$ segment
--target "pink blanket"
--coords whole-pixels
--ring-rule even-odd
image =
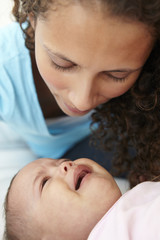
[[[134,188],[123,195],[114,205],[104,216],[94,228],[89,236],[88,240],[160,240],[160,182],[145,182],[140,184]]]

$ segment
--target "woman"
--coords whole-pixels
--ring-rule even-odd
[[[2,62],[2,72],[8,82],[8,86],[12,89],[8,96],[17,96],[14,106],[6,112],[6,97],[1,98],[1,118],[13,128],[17,130],[38,157],[74,157],[66,154],[77,143],[87,138],[89,134],[89,117],[92,110],[96,108],[96,112],[93,115],[93,123],[98,123],[98,138],[107,150],[113,141],[112,149],[116,154],[116,165],[123,173],[132,166],[133,175],[137,183],[155,175],[157,170],[157,150],[159,135],[159,101],[158,97],[159,91],[159,23],[160,1],[149,1],[103,1],[22,1],[15,0],[13,12],[25,34],[26,46],[29,50],[20,51],[24,47],[21,39],[22,45],[10,56],[3,51],[5,62]],[[8,66],[20,62],[17,66],[23,77],[19,77],[20,83],[16,78],[18,74],[8,73],[4,64]],[[133,163],[132,157],[128,156],[129,146],[134,146],[136,152],[131,156],[136,156]],[[84,148],[79,146],[77,157],[87,156]],[[1,79],[2,90],[8,93]],[[24,91],[16,92],[20,85]],[[20,44],[17,38],[14,45]],[[51,125],[46,119],[52,119]],[[68,120],[64,114],[71,116]],[[34,100],[38,95],[38,101]],[[8,43],[7,37],[4,41]],[[78,155],[83,152],[83,156]],[[26,71],[26,80],[24,77]],[[10,94],[15,91],[16,94]]]

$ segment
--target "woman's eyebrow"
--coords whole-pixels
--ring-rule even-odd
[[[50,55],[56,56],[60,58],[65,61],[67,61],[75,65],[79,65],[77,64],[68,58],[64,55],[60,53],[52,51],[51,49],[44,44],[43,45],[44,47]]]

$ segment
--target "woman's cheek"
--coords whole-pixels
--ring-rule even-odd
[[[135,73],[131,79],[124,80],[124,82],[113,82],[113,85],[109,85],[111,86],[108,88],[108,96],[109,98],[113,98],[123,95],[125,93],[134,85],[138,78],[139,74],[140,73],[136,73],[136,75]]]
[[[67,81],[66,76],[62,76],[64,75],[64,73],[59,71],[55,69],[51,62],[48,58],[44,53],[39,54],[38,52],[36,55],[36,60],[38,69],[40,74],[42,78],[45,82],[46,84],[49,88],[50,89],[56,88],[57,89],[63,89],[67,87]],[[42,60],[43,58],[43,62]]]
[[[47,70],[43,71],[41,71],[41,75],[47,86],[52,89],[54,88],[59,89],[63,89],[67,88],[67,81],[65,77],[64,77],[62,73],[57,73],[57,71],[53,69],[49,69],[49,67]]]
[[[112,84],[110,86],[106,86],[103,91],[104,91],[104,94],[102,95],[107,96],[107,98],[111,99],[122,95],[130,89],[133,84],[127,85],[121,85],[124,83],[116,83]]]

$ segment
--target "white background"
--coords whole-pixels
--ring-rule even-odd
[[[12,8],[13,2],[12,0],[0,0],[0,26],[6,25],[12,21],[13,17],[11,16],[11,12],[10,14]]]

